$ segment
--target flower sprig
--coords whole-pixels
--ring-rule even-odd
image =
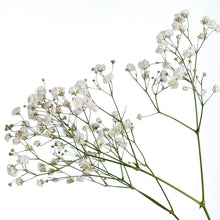
[[[135,138],[135,126],[131,119],[127,118],[126,111],[121,111],[118,106],[113,87],[113,72],[115,61],[111,60],[112,68],[110,72],[106,74],[106,66],[98,63],[92,70],[95,78],[90,86],[86,79],[77,81],[68,91],[62,87],[57,87],[47,90],[43,79],[43,86],[38,87],[28,98],[25,107],[26,115],[19,106],[12,110],[12,115],[19,118],[18,123],[5,125],[5,141],[10,141],[13,146],[10,151],[9,155],[15,158],[15,162],[7,166],[8,174],[15,178],[9,185],[15,183],[20,186],[31,180],[36,179],[36,184],[42,187],[45,183],[65,180],[68,185],[77,181],[82,182],[86,180],[108,187],[128,188],[136,191],[170,214],[176,219],[179,219],[173,208],[172,200],[166,192],[161,184],[165,184],[198,204],[204,211],[207,219],[211,219],[205,204],[205,187],[203,175],[203,168],[200,137],[200,132],[205,105],[215,93],[219,92],[219,87],[215,84],[207,97],[204,82],[207,74],[199,72],[197,68],[199,52],[209,36],[214,32],[220,32],[220,25],[206,16],[201,19],[202,30],[198,35],[195,45],[190,35],[189,10],[184,10],[174,16],[174,21],[170,30],[161,31],[156,38],[158,45],[155,52],[161,55],[162,60],[151,63],[146,59],[139,62],[138,67],[140,71],[131,63],[127,64],[126,70],[142,91],[146,94],[155,110],[151,115],[144,115],[139,112],[136,119],[141,120],[146,117],[160,114],[187,128],[196,135],[198,149],[202,192],[201,200],[193,197],[177,187],[156,175],[151,168]],[[191,92],[195,104],[189,108],[195,109],[195,126],[189,125],[177,118],[164,112],[160,104],[159,96],[169,90],[173,91],[181,86],[185,92]],[[139,174],[151,176],[167,201],[165,205],[139,189],[132,177],[134,171]],[[94,90],[103,94],[113,107],[111,111],[102,106],[100,106],[92,94]]]

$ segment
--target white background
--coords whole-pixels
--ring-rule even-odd
[[[26,97],[35,91],[36,87],[41,86],[41,78],[45,78],[49,89],[54,86],[63,86],[67,88],[74,85],[77,79],[92,78],[90,68],[99,63],[103,63],[110,67],[109,62],[112,58],[117,61],[114,73],[118,91],[118,99],[122,107],[128,104],[128,117],[134,118],[137,113],[147,114],[151,113],[148,107],[136,109],[137,103],[145,102],[144,98],[134,86],[128,75],[124,70],[127,63],[132,62],[136,64],[145,58],[153,62],[161,57],[154,52],[157,45],[155,37],[162,30],[169,29],[173,19],[173,15],[184,9],[189,9],[192,29],[197,35],[201,29],[200,20],[202,16],[208,15],[220,23],[219,0],[200,1],[192,0],[177,1],[149,0],[52,0],[25,1],[19,0],[0,0],[0,72],[1,80],[0,93],[1,99],[0,130],[1,138],[0,142],[1,150],[0,170],[1,174],[0,200],[1,206],[0,218],[5,220],[18,219],[28,220],[49,219],[94,219],[98,220],[123,219],[129,220],[136,219],[144,220],[173,219],[168,213],[160,209],[143,197],[132,191],[105,188],[89,183],[75,183],[69,186],[65,183],[49,184],[41,188],[37,187],[34,182],[20,187],[14,186],[10,189],[7,184],[12,179],[7,174],[6,165],[11,162],[8,156],[9,146],[3,139],[4,135],[4,125],[11,121],[11,111],[15,106],[26,104]],[[198,154],[195,139],[193,135],[169,120],[158,117],[145,119],[144,124],[135,120],[139,141],[146,149],[146,157],[155,173],[188,192],[200,200],[201,189],[200,183]],[[219,160],[220,156],[220,100],[218,93],[210,102],[206,110],[202,133],[202,139],[207,207],[210,211],[213,220],[220,219],[219,199],[220,195],[220,164]],[[199,65],[200,72],[208,72],[207,89],[210,93],[213,84],[220,84],[220,34],[213,34],[205,45]],[[197,205],[170,189],[165,187],[170,196],[176,212],[181,220],[199,220],[206,219],[203,212]],[[171,98],[164,102],[164,108],[175,112],[175,114],[193,124],[193,113],[190,107],[185,103],[181,92],[181,99],[175,96],[175,90]],[[146,192],[152,195],[158,196],[153,186],[146,179]]]

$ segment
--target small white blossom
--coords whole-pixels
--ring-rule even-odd
[[[98,72],[103,72],[106,68],[107,67],[103,64],[98,64],[95,66],[95,70]]]
[[[187,18],[189,15],[189,10],[185,9],[187,10],[183,10],[179,13],[185,18]]]
[[[127,147],[127,143],[125,142],[120,142],[120,146],[123,148],[126,148]]]
[[[51,91],[50,89],[51,95],[52,95],[54,99],[58,97],[59,96],[63,96],[65,93],[65,88],[61,87],[54,87]]]
[[[131,72],[136,70],[135,67],[132,63],[128,63],[130,64],[127,64],[126,69],[127,71]]]
[[[175,78],[171,79],[168,83],[169,83],[169,87],[173,89],[178,88],[178,83],[176,79]]]
[[[156,50],[156,54],[157,53],[161,54],[166,51],[168,44],[167,42],[163,42],[159,44]]]
[[[220,25],[217,25],[215,29],[216,32],[220,32]]]
[[[138,120],[142,120],[143,118],[142,114],[138,114],[137,117]]]
[[[201,91],[201,96],[204,96],[205,95],[207,91],[204,89]]]
[[[8,174],[11,176],[15,177],[17,174],[17,170],[16,170],[14,165],[10,164],[8,164],[7,169]]]
[[[39,86],[36,90],[37,95],[39,100],[41,100],[44,96],[45,98],[46,93],[46,89],[42,86],[40,88]]]
[[[158,43],[160,43],[167,38],[169,38],[174,35],[174,34],[173,30],[164,30],[166,31],[162,31],[157,35],[156,39]]]
[[[183,51],[183,56],[184,58],[189,57],[193,57],[191,56],[195,55],[196,49],[197,49],[195,45],[193,45],[188,48],[188,49]]]
[[[188,87],[184,86],[182,87],[183,91],[188,91]]]
[[[163,82],[164,83],[168,81],[168,72],[166,70],[162,70],[160,73],[162,83]]]
[[[24,155],[19,155],[18,158],[17,162],[20,164],[25,165],[29,163],[29,159],[30,159],[28,156]]]
[[[165,61],[162,66],[164,66],[162,67],[166,69],[169,68],[171,65],[171,63],[167,61]]]
[[[84,145],[85,144],[84,135],[82,133],[78,133],[77,135],[76,133],[75,139],[76,143],[81,144],[79,145]]]
[[[33,145],[37,146],[37,147],[41,145],[40,141],[39,140],[35,140],[33,144]]]
[[[184,77],[185,73],[183,68],[181,67],[179,67],[173,70],[173,76],[179,79],[182,79]]]
[[[149,61],[148,61],[145,59],[143,60],[138,63],[138,67],[142,70],[144,70],[148,68],[149,66]]]
[[[21,111],[21,107],[17,107],[13,109],[11,114],[13,115],[11,116],[19,115]]]
[[[78,176],[76,179],[76,181],[80,182],[84,182],[85,178],[84,176]]]
[[[19,186],[21,186],[24,182],[20,177],[16,179],[16,184]]]
[[[213,88],[213,92],[215,93],[219,92],[219,86],[218,85],[214,85]]]
[[[112,75],[111,73],[103,77],[103,83],[108,84],[106,83],[111,83],[113,79],[113,73]]]
[[[201,22],[203,25],[207,25],[209,23],[210,19],[208,16],[204,16],[203,18],[202,16]]]
[[[43,187],[44,181],[40,179],[38,180],[37,180],[36,184],[41,187]]]
[[[46,172],[46,168],[45,164],[39,163],[38,164],[38,170],[41,172]]]
[[[20,138],[18,137],[16,137],[12,139],[12,143],[15,145],[18,145],[20,142]]]
[[[198,38],[204,40],[206,36],[206,34],[204,33],[200,33],[198,36]]]
[[[211,19],[208,23],[208,25],[210,28],[215,30],[217,28],[217,24],[216,21],[212,20]]]
[[[12,138],[10,137],[12,137],[10,133],[7,133],[4,138],[7,142]]]
[[[126,129],[130,129],[133,128],[133,124],[130,119],[126,119],[123,123]]]
[[[66,181],[67,184],[70,184],[74,182],[74,178],[73,177],[69,177]]]

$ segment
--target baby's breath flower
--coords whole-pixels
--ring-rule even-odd
[[[16,184],[19,186],[21,186],[24,182],[20,177],[16,179]]]
[[[201,22],[203,25],[207,25],[209,23],[210,19],[208,16],[204,16],[203,18],[202,16]]]
[[[143,60],[138,63],[138,67],[142,70],[144,70],[148,68],[149,66],[149,61],[148,61],[145,59]]]
[[[215,93],[219,92],[219,86],[218,85],[214,85],[213,88],[213,92]]]
[[[188,91],[188,87],[184,86],[182,87],[183,91]]]
[[[76,133],[75,139],[76,143],[82,145],[84,145],[85,144],[84,135],[85,134],[79,133],[77,135]]]
[[[135,67],[132,63],[128,63],[130,64],[127,64],[126,69],[127,71],[131,72],[136,70]]]
[[[39,187],[43,187],[44,181],[40,179],[39,180],[38,179],[36,183]]]
[[[38,170],[41,172],[46,172],[46,168],[45,164],[39,163],[38,164]]]
[[[137,117],[138,120],[142,120],[143,118],[142,114],[138,114]]]
[[[17,170],[16,170],[14,165],[10,164],[8,164],[7,169],[8,174],[11,176],[15,177],[17,174]]]
[[[29,163],[29,159],[30,159],[28,156],[24,155],[18,155],[18,160],[16,161],[20,164],[21,164],[25,165]]]
[[[67,177],[66,183],[69,184],[73,183],[74,182],[74,178],[73,177],[69,177],[68,179]]]
[[[179,79],[182,79],[184,77],[185,73],[184,69],[181,67],[179,67],[173,70],[173,76]]]
[[[13,115],[11,116],[19,115],[21,111],[21,107],[17,107],[13,109],[11,114]]]
[[[103,72],[106,68],[107,67],[103,64],[97,64],[95,67],[95,71],[99,72]]]
[[[177,88],[178,88],[178,83],[176,79],[174,78],[172,78],[168,83],[170,88],[174,89]]]
[[[103,83],[108,84],[106,83],[111,83],[113,78],[113,73],[112,75],[111,73],[103,77]]]
[[[201,91],[201,96],[203,97],[205,95],[207,91],[204,89]]]

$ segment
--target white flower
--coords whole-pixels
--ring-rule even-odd
[[[176,21],[173,23],[172,24],[172,28],[175,30],[179,30],[182,24]]]
[[[107,67],[103,64],[98,64],[95,66],[95,70],[98,72],[103,72],[106,68]]]
[[[87,83],[86,80],[81,80],[77,81],[75,85],[71,90],[70,92],[74,92],[71,94],[74,94],[78,92],[79,93],[83,95],[87,95],[89,94],[88,89]]]
[[[82,133],[78,133],[77,135],[76,133],[75,139],[76,143],[82,145],[86,144],[85,143],[84,136]]]
[[[128,63],[130,64],[127,64],[126,69],[127,71],[131,72],[136,70],[135,67],[132,63]]]
[[[19,186],[21,186],[24,182],[20,177],[16,179],[16,184]]]
[[[19,144],[20,142],[20,138],[18,137],[16,137],[12,139],[12,143],[15,145]]]
[[[185,73],[183,68],[181,67],[179,67],[173,70],[173,76],[179,79],[182,79],[184,77]]]
[[[85,178],[84,176],[78,176],[76,179],[76,181],[80,182],[84,182]]]
[[[142,70],[144,70],[148,68],[149,66],[149,61],[148,61],[145,59],[143,60],[138,63],[138,67]]]
[[[184,86],[182,87],[183,91],[188,91],[188,87]]]
[[[220,32],[220,25],[217,25],[215,29],[216,32]]]
[[[120,146],[123,148],[126,148],[127,147],[127,143],[125,142],[120,142]]]
[[[194,54],[195,56],[196,49],[197,49],[195,45],[190,46],[188,49],[187,49],[183,51],[183,56],[184,58],[189,57],[189,58],[193,56]]]
[[[144,71],[142,75],[143,79],[148,79],[150,74],[150,71]]]
[[[167,48],[168,43],[167,42],[163,42],[159,44],[156,50],[157,51],[155,52],[160,54],[164,52]]]
[[[74,178],[73,177],[69,177],[66,181],[67,184],[70,184],[74,182]]]
[[[126,129],[130,129],[133,128],[133,125],[130,119],[126,119],[123,123]]]
[[[45,164],[39,163],[38,164],[38,170],[41,172],[46,172],[46,168]]]
[[[198,36],[198,38],[204,40],[206,36],[206,34],[204,33],[200,33]]]
[[[201,96],[204,96],[205,95],[207,91],[204,89],[201,91]]]
[[[13,109],[11,114],[13,115],[11,116],[19,115],[21,111],[21,107],[17,107]]]
[[[46,125],[49,125],[51,123],[52,119],[52,115],[51,114],[47,114],[46,116],[45,114],[44,121]]]
[[[20,164],[25,165],[29,163],[29,159],[30,159],[28,156],[24,155],[18,155],[18,160],[16,161]]]
[[[113,78],[113,73],[112,75],[111,73],[103,77],[103,83],[108,84],[106,83],[111,83]]]
[[[211,20],[208,22],[208,26],[212,29],[216,29],[217,28],[217,24],[216,21],[212,20]]]
[[[214,85],[213,88],[213,92],[215,93],[219,92],[219,86],[218,85]]]
[[[10,164],[8,164],[7,169],[8,174],[14,177],[17,175],[17,170],[16,170],[14,165]]]
[[[173,36],[174,33],[173,30],[164,30],[166,31],[161,31],[157,36],[156,38],[158,43],[160,43],[167,38],[171,38],[169,37]]]
[[[172,79],[168,82],[171,89],[172,88],[173,89],[178,88],[178,83],[176,79],[174,78]]]
[[[38,87],[36,91],[39,101],[40,100],[44,97],[45,97],[46,93],[46,91],[44,87],[42,86],[40,87]]]
[[[54,99],[58,97],[59,96],[63,96],[65,93],[65,88],[61,87],[54,87],[51,91],[50,89],[51,95],[52,95]]]
[[[37,180],[36,184],[41,187],[43,187],[44,181],[40,179],[38,180]]]
[[[10,133],[7,133],[4,138],[7,142],[9,141],[11,137],[12,137]]]
[[[62,151],[64,149],[65,145],[61,142],[57,140],[56,140],[54,144],[54,146],[56,146],[58,151]]]
[[[82,108],[84,103],[83,104],[83,99],[79,97],[75,97],[77,98],[73,99],[74,105],[77,109],[81,109]]]
[[[162,67],[166,69],[169,68],[171,65],[171,63],[167,61],[165,61],[162,66],[164,66]]]
[[[201,22],[203,25],[207,25],[209,23],[210,19],[208,16],[204,16],[203,18],[202,16]]]
[[[41,144],[39,140],[35,140],[33,144],[38,147],[38,146],[42,145]]]
[[[162,70],[160,73],[161,79],[161,81],[165,83],[166,82],[168,81],[168,72],[166,70]]]
[[[179,14],[175,14],[174,17],[174,21],[181,23],[185,22],[185,18],[183,17],[181,13],[177,13]]]
[[[179,13],[185,18],[187,18],[189,15],[189,10],[185,9],[187,10],[183,10]]]
[[[142,114],[138,114],[137,117],[138,120],[142,120],[143,118]]]

